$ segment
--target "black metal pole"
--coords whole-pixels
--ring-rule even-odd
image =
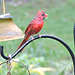
[[[73,62],[74,68],[74,75],[75,75],[75,59],[74,54],[71,49],[65,42],[58,38],[54,36],[48,35],[41,35],[41,38],[49,38],[53,39],[59,42],[66,47],[70,54]],[[26,42],[26,43],[21,46],[18,50],[11,55],[11,58],[13,58],[25,47],[31,42],[34,40],[30,39]],[[1,56],[5,59],[10,59],[8,57],[4,55],[3,50],[3,49],[0,50],[1,52]],[[39,36],[35,36],[34,39],[35,40],[40,38]]]
[[[41,38],[50,38],[56,40],[65,46],[69,52],[71,56],[73,62],[74,68],[74,75],[75,75],[75,61],[74,54],[71,49],[65,42],[58,38],[54,36],[46,35],[42,35],[41,34]],[[23,48],[31,42],[33,41],[31,38],[30,40],[28,40],[25,44],[20,47],[20,49],[18,49],[13,55],[12,53],[12,58],[14,58]],[[34,37],[34,40],[39,39],[40,37],[39,36],[35,36],[37,37]]]

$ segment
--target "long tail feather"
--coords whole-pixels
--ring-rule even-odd
[[[30,35],[26,35],[28,36],[25,36],[23,40],[17,49],[17,50],[29,39]],[[23,51],[22,49],[21,52]]]

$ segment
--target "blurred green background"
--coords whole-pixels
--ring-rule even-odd
[[[44,21],[44,26],[42,30],[38,33],[42,35],[43,34],[53,35],[60,38],[68,44],[73,51],[74,53],[74,45],[73,34],[73,30],[75,19],[75,1],[73,0],[5,0],[6,2],[6,13],[10,13],[12,17],[13,16],[16,16],[12,18],[14,19],[13,20],[18,27],[24,32],[26,28],[32,19],[36,16],[37,12],[37,11],[42,9],[44,12],[48,14],[48,19],[47,17]],[[18,54],[15,58],[16,58],[20,61],[24,63],[25,65],[29,67],[31,74],[32,75],[73,75],[73,64],[69,53],[64,46],[63,46],[59,43],[53,40],[49,39],[40,39],[35,41],[34,41],[28,45],[22,53]],[[4,47],[4,51],[7,56],[7,54],[11,54],[16,50],[20,43],[21,43],[22,39],[17,39],[19,40],[16,40],[0,42],[0,45],[3,45]],[[12,69],[12,75],[16,74],[14,75],[26,75],[27,71],[24,68],[24,67],[16,63],[11,65],[15,67],[13,68]],[[4,64],[3,66],[0,67],[0,75],[6,75],[7,71],[7,70]],[[0,0],[0,14],[3,14],[2,5],[2,0]],[[46,71],[42,70],[39,71],[37,70],[39,67],[44,68],[46,68]],[[0,62],[5,61],[1,56],[0,58]],[[49,70],[47,69],[48,67],[49,69]],[[34,69],[36,70],[35,72]],[[34,68],[38,68],[36,69]]]

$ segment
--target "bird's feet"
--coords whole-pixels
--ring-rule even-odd
[[[34,40],[34,39],[31,35],[31,39]]]
[[[41,39],[41,35],[39,34],[38,35]]]

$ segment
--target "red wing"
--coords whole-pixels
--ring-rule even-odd
[[[30,23],[26,29],[25,32],[26,35],[26,31],[27,32],[29,28],[32,28],[30,27],[34,24],[32,23]]]

